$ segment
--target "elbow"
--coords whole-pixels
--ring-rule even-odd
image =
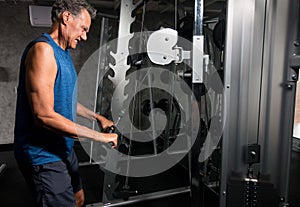
[[[47,127],[49,124],[49,120],[51,120],[50,116],[44,113],[34,113],[33,116],[33,120],[35,125],[40,127],[47,128],[49,127]]]

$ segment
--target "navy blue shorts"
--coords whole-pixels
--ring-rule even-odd
[[[25,165],[24,163],[18,162],[19,168],[23,175],[33,194],[33,197],[36,202],[35,202],[38,207],[75,207],[75,200],[74,193],[75,193],[82,189],[82,182],[79,173],[78,161],[76,155],[73,151],[67,159],[63,161],[59,161],[36,166]]]

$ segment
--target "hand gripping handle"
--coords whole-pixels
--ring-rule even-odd
[[[111,125],[113,126],[110,126],[102,130],[103,133],[114,133],[115,131],[115,126]],[[108,143],[112,148],[114,145],[114,143],[112,142],[108,142]]]

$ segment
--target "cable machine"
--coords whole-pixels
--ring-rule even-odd
[[[240,1],[234,0],[220,1],[219,13],[212,15],[207,9],[217,1],[161,1],[165,8],[158,11],[150,11],[152,1],[143,1],[121,0],[119,18],[103,17],[101,25],[100,48],[92,59],[95,63],[87,64],[86,68],[99,68],[93,75],[97,79],[88,90],[86,86],[83,98],[87,100],[87,90],[93,91],[93,104],[94,110],[114,120],[119,138],[118,150],[113,150],[108,146],[98,143],[89,143],[88,148],[90,159],[89,164],[98,164],[104,173],[102,202],[87,206],[115,206],[139,202],[145,200],[183,194],[190,195],[190,203],[186,206],[231,206],[288,206],[288,190],[290,157],[295,97],[295,85],[298,79],[299,59],[299,0],[280,2],[273,0],[255,1]],[[147,189],[148,185],[138,186],[139,181],[152,182],[150,178],[165,179],[164,175],[170,176],[169,182],[154,189]],[[173,177],[167,173],[176,171],[183,180],[175,185],[171,185]],[[163,14],[170,8],[175,11],[172,16]],[[93,128],[98,127],[93,122]]]

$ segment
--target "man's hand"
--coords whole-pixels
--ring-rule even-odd
[[[117,147],[118,139],[118,135],[115,133],[101,133],[102,136],[101,141],[104,140],[105,140],[104,142],[112,144],[112,147],[115,148]]]
[[[100,115],[99,114],[96,118],[98,123],[99,123],[103,130],[104,129],[105,129],[114,125],[114,123],[110,120],[109,120],[104,117]]]

